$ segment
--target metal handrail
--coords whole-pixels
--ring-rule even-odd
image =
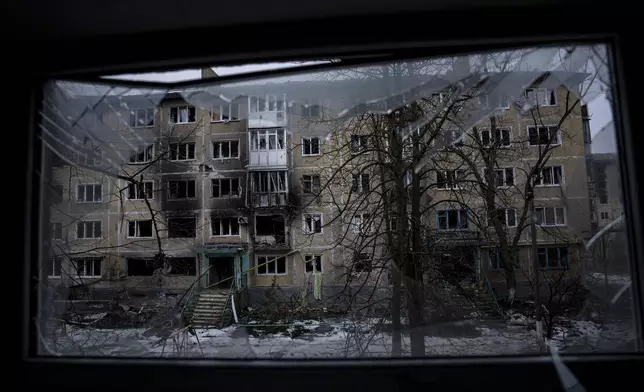
[[[492,297],[496,306],[497,310],[497,311],[501,316],[505,316],[500,306],[492,288],[491,284],[488,279],[486,272],[482,269],[481,268],[486,284],[486,290]]]
[[[230,295],[235,295],[234,294],[233,289],[234,283],[235,285],[235,280],[232,280],[231,284],[229,288],[228,293],[229,295],[226,295],[226,301],[222,310],[219,322],[220,323],[220,327],[223,327],[223,317],[227,308],[229,303],[231,302],[231,298]]]
[[[178,301],[178,305],[181,306],[182,301],[187,297],[187,299],[181,309],[180,314],[183,314],[188,305],[192,299],[198,286],[196,285],[200,280],[212,267],[211,264],[207,269],[198,276],[192,283],[188,289]]]

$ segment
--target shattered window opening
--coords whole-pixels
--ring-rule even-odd
[[[240,230],[239,221],[238,217],[231,217],[229,218],[213,218],[211,221],[211,236],[215,237],[224,236],[240,236]]]
[[[467,211],[460,209],[449,209],[445,210],[437,210],[438,227],[439,230],[459,230],[468,229]]]
[[[303,234],[309,234],[322,233],[323,220],[323,214],[317,213],[306,213],[302,215],[303,225]]]
[[[529,145],[532,146],[548,145],[553,146],[557,146],[561,144],[560,136],[559,127],[555,126],[528,126],[527,129],[528,129]]]
[[[322,267],[322,255],[305,255],[304,257],[305,267],[305,271],[306,273],[317,272],[323,272]]]
[[[168,218],[168,238],[196,238],[196,218],[178,218]]]
[[[485,129],[481,131],[481,140],[483,145],[488,147],[493,145],[499,147],[507,147],[511,145],[511,130],[508,128],[497,128],[493,131],[489,129]]]
[[[147,163],[151,162],[154,156],[153,152],[154,150],[154,144],[152,144],[147,146],[141,151],[130,155],[129,163]]]
[[[540,267],[543,269],[553,269],[568,268],[570,264],[570,251],[568,247],[538,247],[537,250],[537,255]]]
[[[313,194],[318,194],[320,191],[320,175],[303,175],[302,178],[303,189],[304,193]]]
[[[63,235],[62,222],[51,222],[50,227],[51,232],[52,236],[52,239],[57,240],[61,240],[63,239]]]
[[[82,277],[88,277],[90,278],[101,277],[101,268],[102,258],[94,257],[90,258],[73,258],[72,261],[75,267],[75,271],[77,276]]]
[[[543,227],[566,226],[565,207],[536,207],[535,210],[536,224],[537,224]]]
[[[154,108],[148,108],[144,109],[134,109],[130,111],[129,123],[130,127],[134,128],[149,127],[153,127],[155,122],[155,114],[156,112]]]
[[[215,141],[212,143],[213,147],[213,159],[228,159],[239,158],[239,140],[230,140],[228,141]]]
[[[174,161],[195,160],[195,142],[190,142],[188,143],[170,143],[169,147],[170,149],[170,160]]]
[[[191,199],[196,199],[196,180],[174,180],[172,181],[168,181],[168,199],[172,200]]]
[[[127,190],[127,196],[129,200],[136,200],[153,199],[154,195],[153,191],[154,181],[145,181],[135,184],[129,184]]]
[[[239,178],[216,178],[211,180],[211,197],[215,198],[230,197],[237,197],[241,196],[241,190]]]
[[[90,239],[101,238],[102,228],[102,221],[80,221],[82,222],[77,222],[76,226],[77,230],[76,231],[78,239]]]
[[[153,228],[152,220],[128,220],[127,223],[128,229],[127,233],[127,237],[132,238],[152,238],[153,234],[152,226]]]

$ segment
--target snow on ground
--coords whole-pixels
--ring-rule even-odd
[[[221,329],[196,329],[195,333],[163,331],[146,329],[100,329],[67,327],[67,336],[47,341],[50,354],[57,355],[124,356],[149,357],[266,358],[335,358],[358,357],[389,357],[391,350],[391,334],[375,330],[372,323],[350,323],[345,320],[324,322],[309,320],[295,323],[282,332],[260,335],[253,333],[253,329],[234,325]],[[538,353],[535,333],[524,326],[467,320],[430,326],[424,330],[426,354],[432,356],[501,355]],[[631,328],[615,325],[601,326],[590,321],[571,321],[555,330],[554,342],[561,352],[584,352],[621,347],[635,338]],[[409,334],[402,334],[402,354],[410,352]],[[292,334],[299,327],[300,334]]]
[[[608,284],[615,285],[623,286],[631,282],[631,278],[629,275],[613,274],[608,274],[607,276]],[[588,282],[589,283],[603,284],[605,281],[605,275],[600,272],[592,272],[587,274]]]

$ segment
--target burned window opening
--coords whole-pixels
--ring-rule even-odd
[[[255,228],[257,236],[274,236],[277,243],[281,243],[285,242],[285,236],[286,232],[285,227],[285,220],[284,216],[280,215],[267,215],[265,216],[256,216],[256,223]]]
[[[196,238],[196,218],[192,217],[184,218],[168,218],[168,238]]]

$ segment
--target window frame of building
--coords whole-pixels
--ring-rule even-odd
[[[565,184],[564,171],[564,165],[548,165],[550,166],[545,166],[540,170],[540,174],[535,181],[535,187],[557,187],[561,186]],[[543,173],[548,170],[551,183],[545,183],[544,179],[547,177]],[[559,182],[555,182],[556,178],[556,169],[559,169]]]
[[[286,103],[283,97],[279,98],[278,99],[278,95],[272,94],[262,94],[258,95],[251,95],[248,97],[249,113],[276,112],[284,112],[286,109]]]
[[[240,107],[239,103],[230,103],[223,105],[218,105],[212,108],[210,111],[211,122],[215,123],[219,122],[223,122],[240,121]],[[218,108],[218,111],[214,108]]]
[[[144,164],[149,163],[153,160],[154,156],[154,143],[146,146],[142,151],[131,154],[129,160],[129,164]]]
[[[601,211],[600,214],[600,220],[610,220],[610,213],[607,211]]]
[[[167,200],[192,200],[197,199],[196,184],[197,186],[196,180],[186,179],[180,179],[176,180],[167,180]],[[179,192],[179,183],[186,183],[186,197],[172,197],[172,192],[175,188],[177,196]],[[190,196],[190,183],[194,184],[193,188],[193,196]],[[173,183],[176,183],[176,186],[173,186]]]
[[[368,147],[369,143],[369,135],[351,134],[350,137],[350,142],[349,146],[352,154],[358,154],[365,151]]]
[[[501,252],[499,247],[496,247],[487,249],[488,259],[488,268],[492,270],[498,271],[502,270],[500,254]],[[514,252],[514,261],[513,268],[516,270],[520,269],[520,263],[518,259],[518,253],[516,249],[515,250],[509,249],[510,257],[512,257]]]
[[[571,256],[572,250],[570,246],[543,246],[537,248],[537,257],[539,268],[543,270],[549,270],[566,269],[570,268],[572,255]],[[550,259],[551,255],[549,249],[557,249],[557,265],[555,266],[550,264]],[[561,252],[562,248],[566,250],[566,264],[562,266],[562,261]],[[544,263],[541,262],[542,256],[545,258]]]
[[[322,150],[321,146],[322,144],[322,140],[320,137],[313,136],[309,137],[301,137],[301,155],[305,157],[310,156],[318,156],[322,155]],[[313,152],[313,140],[317,140],[317,152]],[[306,152],[307,148],[307,142],[309,151],[308,153]]]
[[[495,174],[494,179],[496,189],[507,189],[516,185],[516,171],[514,167],[504,167],[492,169]],[[488,184],[488,168],[483,169],[482,177],[485,184]],[[511,178],[512,182],[508,184],[508,175],[509,171],[511,174]],[[500,183],[503,185],[499,185],[499,173],[501,173],[502,182]]]
[[[58,221],[52,221],[51,223],[50,221],[50,226],[51,238],[56,241],[62,241],[64,238],[63,231],[62,222]]]
[[[370,273],[373,269],[373,261],[367,252],[354,252],[353,259],[352,258],[353,264],[353,274],[358,275],[364,272]],[[364,266],[358,270],[358,266],[364,264]]]
[[[314,273],[319,272],[323,273],[323,264],[322,260],[324,255],[318,254],[304,254],[304,261],[305,273]]]
[[[63,258],[59,256],[54,256],[56,257],[51,257],[48,262],[51,264],[51,274],[49,268],[47,268],[47,277],[51,279],[60,279],[62,276],[64,271],[65,271],[63,267]]]
[[[456,169],[454,170],[435,170],[436,180],[436,188],[434,189],[441,190],[462,189],[462,179],[467,178],[467,171],[463,169]],[[442,180],[440,176],[443,176]]]
[[[250,145],[250,151],[279,151],[286,150],[287,134],[286,130],[282,128],[275,129],[254,129],[249,131]],[[264,148],[261,147],[263,142]],[[273,149],[271,146],[272,143]]]
[[[156,110],[153,108],[140,108],[136,109],[130,109],[129,124],[131,128],[149,128],[154,127],[155,123]],[[143,113],[144,125],[140,125],[139,121],[141,116],[141,113]],[[134,124],[133,120],[134,118]]]
[[[371,177],[369,173],[362,173],[358,174],[352,174],[352,182],[351,191],[352,193],[361,194],[367,193],[371,190],[370,183]],[[365,188],[365,184],[367,184],[366,186]]]
[[[500,208],[496,210],[499,211],[503,211],[503,215],[504,219],[502,221],[502,225],[507,228],[516,228],[518,224],[517,215],[517,210],[513,208]],[[510,225],[510,215],[513,215],[513,218],[514,224]],[[491,220],[489,216],[487,218],[487,222],[488,222],[492,221]]]
[[[196,217],[184,216],[176,216],[167,218],[167,227],[168,231],[167,238],[196,238],[196,225],[197,227]],[[190,220],[193,224],[190,228],[181,227],[183,228],[173,227],[173,223],[180,225],[179,220],[189,221]],[[181,232],[188,233],[187,235],[180,235]],[[172,231],[176,228],[179,231]]]
[[[173,106],[169,108],[169,117],[170,123],[174,125],[196,123],[196,107],[191,105],[179,105],[177,106]],[[186,119],[182,121],[180,110],[184,110],[183,109],[187,110],[186,115]]]
[[[231,140],[214,140],[211,142],[212,154],[212,159],[220,160],[235,159],[240,159],[240,143],[238,139],[233,139]],[[227,147],[228,156],[224,156],[225,147]],[[233,154],[234,150],[236,152],[234,156]],[[234,145],[237,148],[233,148]]]
[[[371,220],[370,222],[371,214],[369,213],[359,213],[353,215],[350,223],[351,227],[351,231],[355,234],[369,234],[371,231]],[[366,225],[365,222],[369,222]]]
[[[492,129],[483,129],[480,131],[481,143],[484,147],[489,148],[495,146],[498,148],[506,148],[512,146],[512,129],[509,127],[499,127],[494,129],[495,133],[494,138],[492,138]],[[504,133],[507,133],[507,143],[505,142],[506,140]],[[497,139],[496,132],[499,132],[499,139]],[[487,137],[483,136],[487,133]]]
[[[146,198],[150,200],[154,199],[154,181],[150,180],[146,180],[138,183],[137,184],[129,183],[127,188],[126,195],[128,200],[145,200]]]
[[[126,219],[127,225],[126,238],[141,238],[145,239],[154,238],[154,225],[151,219]],[[142,236],[140,227],[142,222],[150,222],[150,236]],[[132,227],[134,227],[134,234],[130,234],[132,233]]]
[[[288,275],[288,262],[286,256],[262,255],[255,255],[256,276],[283,276]],[[283,260],[284,268],[284,272],[279,274],[278,270],[279,264]],[[274,266],[273,271],[269,271],[272,262]],[[268,263],[263,266],[259,265],[264,263]],[[270,262],[268,261],[274,258],[276,259]]]
[[[196,160],[196,142],[174,142],[169,144],[169,160],[174,162],[187,161],[191,161]],[[185,149],[182,156],[182,149]]]
[[[608,205],[608,191],[606,169],[606,165],[598,165],[595,169],[595,190],[597,199],[599,204],[604,205]]]
[[[528,145],[530,147],[536,147],[548,145],[547,143],[541,143],[542,139],[539,131],[545,128],[550,134],[552,128],[556,128],[556,140],[549,144],[551,147],[560,146],[561,144],[561,130],[559,126],[555,125],[547,125],[539,125],[538,126],[530,125],[526,127],[527,131]],[[531,138],[530,131],[532,129],[537,129],[537,143],[533,143],[533,139]]]
[[[317,195],[320,191],[321,183],[320,176],[316,174],[306,174],[302,176],[302,185],[303,193]],[[317,178],[317,184],[315,183]],[[307,184],[311,184],[308,187]]]
[[[76,196],[76,203],[100,203],[103,201],[102,192],[102,183],[92,183],[90,184],[77,184],[76,191],[77,189]],[[92,187],[92,200],[87,200],[86,198],[88,194],[87,189],[88,187]],[[97,194],[99,197],[99,199],[96,199]],[[81,192],[81,188],[84,190]],[[82,193],[82,198],[80,197]]]
[[[543,107],[554,107],[558,106],[557,88],[550,88],[535,87],[531,88],[527,88],[524,90],[524,94],[527,103],[531,104],[532,106]],[[539,92],[543,92],[543,102],[538,102],[540,98],[539,96]],[[530,92],[535,92],[535,94],[531,96]],[[552,102],[554,98],[554,104]]]
[[[210,223],[210,237],[241,237],[241,226],[239,223],[239,217],[212,217]],[[214,229],[216,223],[219,227],[219,234],[216,234],[216,231]],[[225,226],[227,228],[229,234],[223,234]],[[237,233],[235,234],[233,229],[236,227]],[[228,223],[227,227],[225,223]]]
[[[510,109],[510,98],[507,94],[497,93],[496,94],[492,93],[487,93],[481,96],[483,101],[482,103],[484,108],[491,109]],[[495,105],[490,105],[491,100]],[[503,103],[503,105],[499,105],[499,102]]]
[[[302,115],[300,115],[304,118],[320,118],[322,113],[321,109],[321,105],[314,103],[312,104],[306,104],[302,105]]]
[[[534,208],[535,215],[542,217],[536,220],[536,224],[541,227],[562,227],[567,226],[567,212],[565,206],[540,206]],[[546,222],[547,214],[547,209],[552,209],[553,224],[549,224]],[[563,216],[563,223],[557,223],[558,219],[556,219],[561,216]],[[537,210],[542,210],[541,214]],[[561,214],[558,213],[561,212]]]
[[[75,276],[82,278],[88,278],[97,279],[102,277],[103,266],[102,265],[103,257],[83,257],[81,258],[72,258],[71,261],[75,272]],[[79,273],[79,263],[83,263],[83,274]],[[99,267],[98,270],[98,274],[95,273],[97,263]]]
[[[323,213],[302,213],[302,232],[304,235],[323,234]]]
[[[458,231],[469,230],[469,223],[468,210],[462,209],[449,208],[447,209],[440,209],[436,211],[436,226],[438,231]],[[450,228],[450,212],[455,211],[457,212],[456,218],[458,223],[457,223],[456,227]],[[441,218],[444,217],[440,215],[444,215],[446,226],[445,228],[441,228]],[[466,225],[462,224],[463,219]],[[465,219],[462,218],[464,215]]]
[[[210,197],[213,198],[220,198],[224,199],[235,198],[240,198],[242,195],[241,182],[239,177],[224,177],[222,178],[211,178]],[[230,193],[227,195],[222,194],[223,188],[222,183],[226,183],[224,182],[228,182],[228,188]],[[215,192],[215,188],[219,189]],[[232,191],[235,190],[235,192]]]
[[[82,220],[76,222],[76,239],[98,239],[102,238],[102,220],[88,220],[86,221]],[[87,236],[87,228],[90,223],[92,230],[92,236]],[[82,231],[82,236],[79,235],[81,232],[79,229],[81,226],[82,224]],[[95,233],[97,232],[96,228],[98,224],[98,235]]]

